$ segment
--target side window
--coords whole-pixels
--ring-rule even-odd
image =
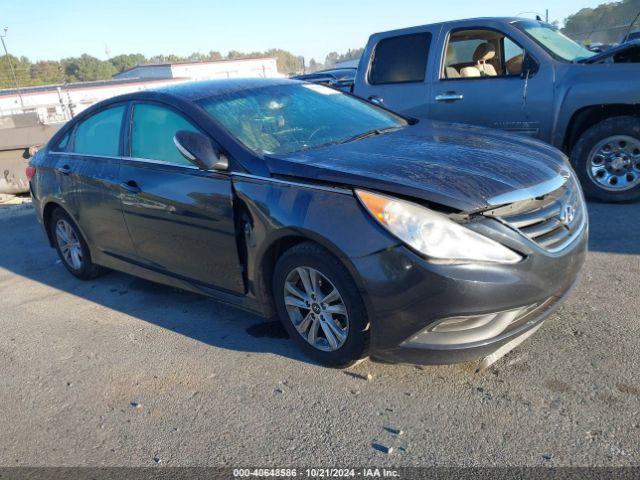
[[[523,60],[525,55],[524,49],[507,37],[504,37],[503,41],[505,69],[507,75],[520,75],[522,71]]]
[[[174,143],[173,139],[177,131],[184,130],[198,132],[199,130],[183,117],[171,109],[153,104],[136,104],[133,111],[131,135],[131,157],[154,160],[180,165],[193,165],[180,154]]]
[[[101,156],[115,156],[119,155],[120,138],[122,122],[125,110],[125,105],[109,108],[94,115],[85,120],[78,125],[75,130],[73,146],[72,152],[76,153]]]
[[[445,79],[460,78],[501,77],[521,74],[524,50],[512,40],[499,32],[492,30],[474,29],[476,30],[461,30],[451,33],[447,46],[443,71],[441,77]]]
[[[376,45],[371,65],[368,79],[370,84],[386,84],[416,82],[423,82],[425,77],[425,71],[427,63],[431,38],[431,33],[418,33],[383,39]]]

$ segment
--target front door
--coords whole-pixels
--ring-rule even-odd
[[[173,142],[174,134],[180,130],[198,131],[197,127],[181,114],[165,105],[146,103],[135,103],[131,114],[130,157],[123,159],[120,170],[122,210],[139,258],[147,268],[184,280],[234,293],[244,292],[244,286],[235,233],[231,178],[225,173],[199,170],[181,156]]]
[[[553,96],[553,81],[550,67],[546,66],[530,71],[529,76],[524,70],[523,65],[536,63],[531,57],[524,59],[527,54],[519,44],[498,30],[482,28],[470,28],[441,33],[447,40],[442,66],[433,82],[431,117],[440,120],[491,127],[536,137],[548,141],[551,127]]]

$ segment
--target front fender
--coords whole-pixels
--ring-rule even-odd
[[[640,90],[632,79],[640,76],[640,64],[626,64],[605,63],[601,64],[568,64],[564,66],[564,72],[559,76],[555,109],[556,127],[555,125],[552,145],[562,149],[567,129],[573,116],[578,111],[591,106],[622,105],[635,105],[640,106]]]
[[[312,241],[322,246],[339,258],[350,272],[359,289],[364,290],[352,259],[366,256],[394,246],[399,242],[373,220],[363,208],[351,190],[288,182],[276,180],[234,175],[233,182],[236,202],[239,209],[243,210],[250,225],[250,234],[244,233],[246,277],[249,293],[264,301],[266,293],[263,288],[262,261],[280,241],[287,239]]]

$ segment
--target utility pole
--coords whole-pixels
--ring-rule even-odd
[[[15,71],[4,40],[7,34],[8,27],[5,27],[2,35],[0,35],[0,40],[2,43],[10,68],[11,72],[15,85],[17,93],[18,94],[21,106],[24,108],[24,104],[23,99],[17,78]]]
[[[546,9],[545,12],[545,23],[549,23],[549,9]]]

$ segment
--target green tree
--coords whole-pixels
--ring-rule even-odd
[[[15,88],[15,82],[13,76],[11,67],[12,67],[19,85],[22,86],[30,85],[31,83],[30,69],[31,65],[29,61],[26,57],[21,57],[19,58],[12,55],[5,55],[0,57],[0,88],[6,88],[11,89]]]
[[[584,8],[567,18],[562,32],[579,42],[588,43],[600,42],[607,43],[619,42],[625,34],[634,18],[640,10],[640,0],[624,0],[617,2],[601,4],[595,8]]]
[[[82,82],[87,81],[103,80],[111,78],[117,71],[113,64],[108,61],[103,61],[87,54],[84,54],[79,57],[66,58],[61,61],[64,71],[66,80],[69,82],[78,81]]]
[[[208,52],[207,59],[209,61],[215,61],[220,60],[223,58],[221,53],[218,51],[214,51],[212,50]]]
[[[65,80],[63,69],[61,63],[57,61],[43,60],[30,65],[30,85],[54,84],[59,83],[63,83]]]
[[[146,64],[147,60],[145,56],[139,53],[137,54],[124,54],[113,57],[108,60],[113,66],[117,73],[127,70],[136,66]]]
[[[325,59],[325,65],[329,66],[334,64],[338,62],[339,55],[337,52],[333,51],[333,52],[328,53]]]

